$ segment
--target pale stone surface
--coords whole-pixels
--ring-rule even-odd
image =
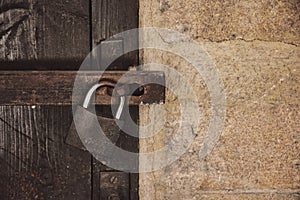
[[[216,1],[210,0],[189,0],[185,1],[177,0],[140,0],[140,21],[142,26],[156,26],[175,29],[175,30],[186,33],[194,39],[203,39],[218,42],[228,40],[241,39],[250,41],[254,40],[275,41],[279,41],[299,45],[300,43],[300,4],[298,0],[265,0],[261,1],[251,0],[220,0]]]
[[[198,154],[208,127],[211,114],[211,100],[205,83],[186,61],[169,53],[165,53],[149,50],[142,52],[144,63],[154,62],[168,65],[184,74],[189,81],[193,84],[193,88],[196,92],[202,114],[200,125],[197,135],[192,145],[182,157],[171,165],[161,170],[151,173],[140,174],[140,198],[149,200],[154,199],[299,199],[300,177],[300,141],[300,48],[296,46],[300,43],[299,24],[299,1],[264,1],[260,3],[249,1],[195,1],[150,1],[141,1],[140,26],[154,26],[172,28],[179,30],[194,38],[205,48],[215,62],[225,86],[226,92],[226,116],[224,130],[213,151],[205,160],[199,160]],[[140,145],[141,151],[151,151],[163,147],[166,142],[175,135],[180,120],[179,100],[168,90],[165,105],[141,106],[140,117],[140,125],[149,124],[149,110],[155,110],[159,107],[166,109],[167,119],[163,128],[155,138],[141,140]],[[199,20],[202,7],[206,9],[202,12],[220,13],[222,21],[215,24],[204,26],[207,19]],[[245,20],[252,16],[260,16],[262,23],[254,21],[244,26],[237,22]],[[241,40],[233,40],[230,36],[233,31]],[[189,28],[182,30],[177,28],[189,24]],[[293,20],[291,24],[283,23],[288,19]],[[227,20],[239,18],[239,20],[230,22]],[[174,81],[171,77],[167,77],[167,81]],[[237,193],[230,195],[230,190]],[[215,25],[222,25],[223,29]],[[269,3],[274,6],[268,7]],[[148,129],[149,133],[154,130]],[[159,116],[160,112],[155,113]]]
[[[300,196],[296,194],[255,194],[255,192],[247,194],[215,194],[209,195],[207,194],[197,195],[192,199],[199,200],[208,200],[206,199],[213,200],[221,200],[219,199],[226,200],[242,200],[240,199],[249,200],[299,200]]]

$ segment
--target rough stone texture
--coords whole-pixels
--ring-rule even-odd
[[[257,39],[267,41],[278,41],[298,45],[300,44],[300,4],[299,0],[265,0],[261,1],[249,0],[221,0],[217,1],[209,0],[191,0],[183,1],[175,0],[171,1],[165,0],[148,1],[140,0],[140,21],[142,26],[156,26],[174,29],[187,34],[194,39],[199,39],[218,42],[226,40],[241,39],[249,41]]]
[[[153,173],[144,173],[140,175],[140,198],[149,200],[154,199],[299,199],[300,189],[300,143],[300,110],[300,66],[299,1],[265,1],[261,2],[247,1],[168,1],[146,1],[140,0],[140,27],[154,26],[174,29],[184,33],[199,42],[207,51],[215,62],[226,89],[226,116],[224,130],[213,151],[205,160],[199,160],[198,154],[208,127],[211,114],[211,100],[204,81],[186,61],[174,55],[153,50],[146,50],[142,53],[144,63],[160,63],[168,65],[181,72],[193,84],[193,88],[197,95],[202,114],[199,130],[193,143],[186,153],[171,165]],[[167,118],[162,130],[153,138],[140,140],[140,151],[151,151],[163,147],[168,140],[176,135],[180,117],[179,102],[170,91],[167,91],[166,105],[141,106],[140,125],[151,123],[151,117],[156,116],[156,120],[160,120],[161,110],[165,109]],[[167,81],[174,81],[171,77],[167,77]],[[157,128],[147,129],[149,133]]]
[[[221,200],[219,199],[226,200],[239,200],[243,199],[252,200],[264,200],[268,199],[277,200],[299,200],[299,195],[293,194],[295,195],[289,194],[254,194],[255,192],[247,194],[205,194],[197,195],[193,198],[199,200],[208,200],[206,199],[215,200]]]

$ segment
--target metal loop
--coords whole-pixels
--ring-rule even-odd
[[[84,100],[83,106],[84,108],[88,108],[92,96],[97,89],[104,86],[107,86],[107,84],[103,84],[99,83],[97,84],[96,84],[90,89],[86,95],[85,99]],[[120,96],[120,103],[116,113],[116,119],[120,119],[124,106],[125,102],[125,98],[124,96]]]

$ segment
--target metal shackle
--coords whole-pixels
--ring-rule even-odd
[[[83,103],[83,108],[86,108],[87,109],[90,103],[91,98],[94,93],[97,89],[101,87],[107,86],[109,85],[105,84],[98,83],[91,87],[91,88],[86,95],[86,96]],[[116,119],[120,119],[124,106],[125,102],[125,96],[120,96],[120,103],[116,113]]]

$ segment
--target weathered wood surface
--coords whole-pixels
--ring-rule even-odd
[[[0,105],[62,105],[81,104],[89,88],[93,85],[99,82],[100,76],[100,72],[84,72],[58,71],[28,72],[2,71],[0,74],[0,94],[5,94],[0,99]],[[128,87],[132,84],[137,84],[144,87],[144,94],[130,97],[129,104],[138,105],[142,103],[156,103],[163,102],[164,98],[164,88],[162,85],[154,84],[144,84],[148,82],[154,82],[164,84],[164,74],[161,72],[132,72],[124,74],[124,72],[106,72],[102,74],[102,80],[109,80],[116,82],[120,79],[119,84],[124,85],[124,87]],[[105,90],[107,88],[102,88],[103,90],[98,91],[95,100],[95,104],[101,104],[108,105],[118,101],[118,97],[111,98],[110,93]],[[80,83],[78,88],[76,88],[76,92],[72,100],[72,95],[75,78]]]
[[[64,138],[69,129],[72,119],[71,107],[48,107],[10,106],[0,107],[0,133],[1,131],[0,143],[1,167],[5,171],[1,171],[1,176],[0,183],[1,187],[7,186],[5,193],[1,193],[1,200],[6,198],[10,199],[86,199],[90,198],[90,155],[70,146],[64,144]]]
[[[15,69],[24,70],[23,66],[13,64],[17,61],[25,61],[25,63],[31,63],[26,66],[29,69],[58,69],[63,66],[63,69],[78,69],[82,60],[89,51],[89,2],[85,0],[74,0],[66,1],[54,0],[50,2],[45,0],[2,0],[0,6],[0,60],[10,63],[11,67]],[[67,63],[69,62],[73,65],[60,66],[60,62]],[[7,65],[0,64],[0,69],[7,69]],[[53,65],[52,61],[55,61],[59,66]],[[38,62],[43,61],[43,66]]]
[[[108,38],[112,37],[116,34],[125,31],[138,28],[138,0],[122,0],[124,1],[116,0],[91,0],[92,4],[92,43],[94,48],[104,40]],[[129,66],[138,66],[138,51],[134,51],[123,56],[110,66],[109,69],[114,70],[127,70]],[[127,48],[138,49],[138,32],[136,32],[136,37],[132,40],[123,40],[123,48]],[[121,40],[124,38],[114,38],[117,40]],[[121,60],[122,65],[118,64]],[[98,69],[101,69],[100,65]]]
[[[124,190],[123,186],[119,187],[119,191],[115,190],[114,189],[114,193],[118,193],[122,200],[135,200],[139,199],[138,186],[139,175],[133,173],[119,172],[109,167],[104,165],[95,159],[93,161],[93,171],[92,169],[93,175],[93,199],[102,199],[99,197],[103,197],[107,195],[107,193],[99,190],[99,189],[105,189],[106,187],[110,188],[114,188],[114,187],[118,188],[117,184],[111,183],[113,184],[102,182],[104,181],[101,177],[101,172],[107,172],[106,175],[108,176],[110,172],[112,177],[116,172],[130,181],[126,191],[127,195],[125,199],[124,194]],[[139,153],[139,139],[121,131],[117,143],[116,141],[116,146],[130,152]],[[124,109],[124,113],[128,109],[133,121],[138,124],[139,112],[139,107],[134,105],[128,107]],[[110,106],[96,106],[96,112],[101,114],[112,119],[112,115]],[[125,126],[129,124],[127,120],[131,120],[127,118],[121,118],[121,120],[124,120],[124,124]],[[138,129],[131,128],[132,131],[135,131],[134,135],[138,134]],[[138,160],[132,160],[132,162],[135,162],[138,168]]]
[[[118,33],[132,29],[138,28],[138,0],[126,0],[122,1],[118,0],[91,0],[92,12],[92,44],[93,48],[100,44],[106,47],[102,42],[106,39],[111,37]],[[93,199],[102,199],[106,197],[106,193],[99,190],[105,189],[102,177],[100,171],[115,171],[103,165],[94,159],[92,171],[93,173]],[[138,66],[138,51],[134,51],[122,56],[109,66],[108,70],[128,70],[129,66]],[[128,174],[124,172],[119,176],[128,177],[129,181],[128,185],[125,184],[128,190],[127,192],[128,196],[122,196],[122,187],[119,188],[119,196],[123,197],[123,199],[138,200],[138,174]],[[128,151],[137,152],[139,151],[139,140],[124,133],[121,133],[117,146],[121,147]],[[113,46],[117,46],[124,49],[129,48],[134,49],[138,49],[138,32],[135,32],[135,37],[131,40],[124,40],[124,38],[112,38]],[[138,122],[138,106],[131,106],[130,109],[131,116],[136,123]],[[152,88],[151,91],[155,92],[153,95],[160,99],[161,95],[165,96],[163,91],[162,93],[162,88],[156,85],[157,88]],[[111,109],[103,106],[98,108],[98,112],[108,115],[111,115]],[[98,52],[102,57],[102,65],[98,66],[99,69],[106,64],[105,58],[103,52]],[[108,47],[105,52],[110,52]],[[110,44],[106,40],[105,44]],[[150,91],[146,89],[145,91]]]
[[[0,158],[1,173],[0,184],[0,199],[91,199],[90,171],[91,161],[90,155],[64,144],[64,137],[68,130],[72,120],[71,107],[59,107],[49,106],[45,107],[17,106],[0,106],[0,147],[1,151]],[[51,1],[41,0],[1,0],[0,5],[0,70],[43,70],[58,69],[62,70],[78,69],[82,60],[89,51],[89,2],[85,0],[75,0],[65,1],[55,0]],[[10,93],[2,89],[1,99],[6,98]],[[20,81],[24,79],[23,85],[31,83],[19,76]],[[1,78],[1,82],[9,80]]]
[[[0,5],[0,70],[74,70],[78,69],[83,59],[88,53],[89,49],[109,37],[119,32],[138,27],[138,1],[128,0],[124,1],[90,0],[73,0],[65,1],[55,0],[51,1],[41,0],[1,0]],[[99,187],[94,186],[99,183],[99,172],[105,170],[103,166],[98,169],[94,166],[100,166],[95,160],[91,166],[91,158],[89,154],[67,145],[63,143],[63,139],[72,121],[71,106],[62,107],[50,106],[43,107],[37,106],[1,106],[0,123],[0,158],[1,162],[0,185],[0,199],[90,199],[92,191],[94,199],[99,199]],[[119,58],[110,68],[116,70],[126,70],[131,65],[137,65],[138,53],[134,52]],[[130,199],[138,199],[137,183],[138,175],[130,175]],[[123,45],[137,45],[137,40],[133,41],[123,41]],[[131,147],[137,149],[138,142],[136,140]],[[119,142],[126,144],[125,139]],[[127,146],[132,145],[127,140]],[[90,10],[93,14],[90,19]],[[18,105],[14,103],[9,105]]]

